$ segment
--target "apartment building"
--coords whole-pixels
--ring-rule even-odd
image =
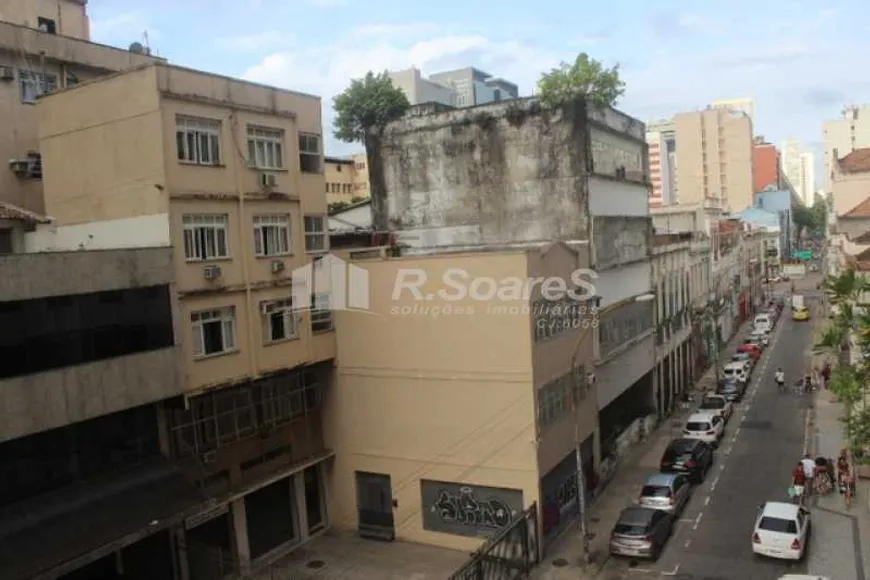
[[[752,151],[753,188],[753,192],[757,192],[762,191],[768,187],[772,186],[778,189],[781,187],[781,161],[780,152],[774,144],[766,142],[762,136],[757,136],[754,141]]]
[[[324,172],[326,195],[328,204],[339,202],[350,203],[352,198],[355,197],[354,190],[354,161],[351,159],[346,159],[331,157],[324,157]]]
[[[351,156],[354,168],[353,179],[353,196],[367,199],[370,197],[370,188],[367,156],[364,153]]]
[[[815,155],[810,151],[804,150],[800,141],[792,138],[781,142],[781,157],[782,167],[785,174],[801,202],[808,207],[813,206],[815,194]]]
[[[575,428],[582,441],[582,465],[592,493],[598,461],[598,406],[590,378],[594,339],[594,296],[585,293],[579,301],[524,281],[543,279],[571,281],[579,270],[588,268],[589,251],[586,243],[548,243],[480,252],[456,252],[392,257],[372,256],[372,250],[350,251],[349,277],[364,271],[370,288],[367,312],[336,312],[338,347],[336,382],[325,404],[330,447],[343,450],[335,459],[333,524],[357,529],[364,537],[407,540],[469,551],[521,521],[511,545],[528,558],[558,535],[578,513],[577,462],[574,444]],[[543,539],[522,549],[520,537],[529,523],[534,537]],[[462,271],[468,292],[445,283]],[[537,521],[522,517],[536,504]],[[527,286],[512,294],[511,279]]]
[[[675,141],[662,132],[648,132],[646,134],[646,139],[649,149],[650,180],[652,185],[649,202],[651,208],[659,207],[676,203],[676,197],[674,189],[675,175],[675,170],[673,166],[675,161]]]
[[[113,571],[126,569],[128,579],[174,578],[173,537],[184,518],[204,509],[205,498],[174,464],[162,415],[165,405],[182,405],[183,378],[179,370],[181,351],[173,315],[178,307],[175,297],[172,250],[167,247],[82,252],[0,255],[0,384],[4,403],[0,410],[0,566],[4,580],[43,578],[114,578]],[[2,212],[5,225],[24,229],[29,216]]]
[[[412,105],[435,103],[460,108],[518,98],[519,90],[516,84],[496,77],[472,67],[443,72],[424,77],[419,69],[413,67],[405,70],[388,72],[393,84],[404,92]]]
[[[322,266],[311,264],[328,249],[320,98],[158,63],[93,80],[39,99],[39,147],[48,170],[44,178],[46,207],[55,222],[30,234],[33,249],[95,249],[151,246],[170,247],[178,306],[173,317],[180,349],[181,400],[166,404],[162,417],[168,433],[164,444],[209,501],[209,509],[185,519],[174,545],[182,546],[184,573],[193,580],[248,574],[328,527],[325,486],[332,452],[325,445],[320,407],[330,381],[335,346],[329,289],[312,283]]]
[[[840,119],[825,122],[823,128],[824,150],[824,191],[832,191],[834,165],[837,160],[847,155],[854,150],[870,147],[870,104],[847,106],[843,108]]]
[[[0,172],[0,200],[18,207],[40,213],[44,212],[41,156],[38,145],[36,101],[42,95],[106,74],[157,60],[140,45],[133,44],[129,51],[90,42],[89,21],[84,0],[39,0],[27,1],[5,0],[0,3],[0,102],[5,103],[0,112],[0,124],[5,128],[0,141],[0,156],[7,164]]]
[[[722,109],[741,112],[750,118],[751,121],[754,121],[754,99],[750,98],[739,98],[737,99],[728,99],[715,101],[711,104],[711,108],[716,109]]]
[[[753,142],[751,118],[744,113],[728,108],[709,108],[702,111],[680,113],[674,117],[676,140],[676,157],[679,170],[678,185],[681,203],[702,203],[707,200],[713,200],[729,207],[731,211],[739,211],[752,205],[753,183],[752,158]]]
[[[704,328],[699,317],[706,307],[712,270],[709,239],[698,231],[690,230],[678,233],[655,233],[653,240],[653,280],[656,298],[654,307],[656,335],[654,384],[656,399],[656,411],[659,416],[665,416],[675,409],[682,395],[695,381],[707,366],[708,353],[703,337],[709,334],[709,329]]]

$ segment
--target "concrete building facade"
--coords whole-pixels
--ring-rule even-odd
[[[810,151],[806,151],[798,139],[787,139],[781,143],[781,160],[784,173],[796,193],[799,200],[807,207],[811,207],[814,202],[815,190],[815,155]]]
[[[354,196],[354,162],[350,159],[346,159],[330,157],[324,157],[324,172],[326,196],[328,204],[339,202],[349,203]]]
[[[680,203],[701,203],[709,199],[729,207],[731,211],[739,211],[752,205],[753,183],[752,159],[753,139],[751,119],[744,113],[728,108],[709,108],[702,111],[679,113],[674,119],[676,138],[676,155],[678,171],[678,186]]]
[[[515,283],[537,279],[569,281],[588,266],[588,245],[555,243],[517,249],[388,258],[367,256],[351,262],[351,266],[366,270],[370,288],[368,312],[336,312],[338,344],[336,382],[325,402],[326,432],[330,434],[329,447],[343,450],[334,460],[333,525],[355,528],[368,537],[407,540],[470,551],[503,529],[534,503],[540,507],[539,531],[545,543],[561,531],[577,513],[577,467],[574,444],[575,428],[582,440],[582,462],[591,486],[599,459],[596,393],[589,377],[594,346],[594,296],[571,305],[542,285],[521,289]],[[501,515],[482,511],[475,517],[462,497],[504,508]]]
[[[328,250],[320,98],[157,63],[98,79],[42,98],[38,104],[40,147],[46,165],[45,198],[53,223],[26,235],[35,251],[154,246],[169,248],[178,304],[174,319],[179,345],[182,400],[166,404],[160,416],[167,429],[166,445],[187,479],[195,482],[210,503],[208,509],[184,519],[171,541],[184,553],[183,562],[189,580],[248,574],[254,568],[265,565],[328,527],[327,484],[331,451],[325,446],[320,405],[330,385],[335,348],[330,288],[311,283],[321,266],[311,264]]]
[[[753,192],[762,191],[768,187],[772,186],[778,189],[781,187],[781,167],[780,155],[779,151],[774,144],[765,142],[763,137],[756,137],[752,151],[753,185]]]
[[[833,207],[837,216],[844,216],[861,204],[870,194],[870,146],[852,151],[844,155],[840,154],[839,150],[835,150],[834,154],[838,156],[835,163],[831,164],[831,186],[829,190],[833,203]]]
[[[651,208],[659,207],[676,203],[675,180],[675,141],[672,135],[658,131],[648,131],[645,136],[649,149],[650,180],[652,184],[649,203]]]
[[[404,92],[413,106],[428,103],[434,103],[461,108],[518,98],[519,90],[516,84],[489,74],[472,67],[432,74],[428,78],[424,77],[419,69],[414,67],[405,70],[388,72],[393,84]]]
[[[741,112],[748,116],[750,120],[754,121],[754,99],[750,98],[741,98],[737,99],[716,100],[711,105],[712,108],[729,110]]]
[[[837,160],[847,155],[854,150],[870,147],[870,104],[844,106],[840,119],[825,122],[823,128],[824,150],[824,188],[826,192],[830,192],[832,188],[834,166]]]
[[[0,201],[40,213],[44,212],[43,197],[42,164],[37,133],[37,109],[35,105],[40,96],[116,71],[158,60],[146,53],[142,47],[133,47],[138,53],[90,42],[89,24],[85,0],[3,0],[0,4],[0,99],[4,105],[0,111],[0,123],[5,129],[0,142],[0,156],[6,165],[0,172]]]

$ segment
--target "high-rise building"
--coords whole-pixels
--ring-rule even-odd
[[[726,109],[743,112],[754,122],[754,100],[751,98],[738,98],[740,99],[718,100],[713,102],[711,106],[712,108],[721,109]]]
[[[815,157],[812,152],[804,150],[800,141],[792,137],[781,142],[781,162],[783,171],[801,202],[808,206],[812,206],[815,190],[815,174],[814,167]]]
[[[676,156],[676,143],[673,119],[666,119],[648,122],[646,137],[649,148],[650,178],[653,188],[651,192],[650,203],[651,208],[678,203]]]
[[[823,165],[825,174],[824,186],[826,191],[832,191],[832,178],[833,164],[835,160],[835,154],[842,158],[857,149],[870,147],[870,104],[847,106],[842,111],[842,118],[824,123],[824,161]]]
[[[752,205],[753,183],[752,153],[753,149],[752,122],[746,113],[727,108],[708,108],[704,110],[677,114],[674,119],[676,148],[677,186],[680,203],[698,203],[717,201],[734,213]]]
[[[780,187],[781,178],[780,163],[780,154],[775,145],[766,142],[763,137],[756,137],[753,146],[752,156],[753,174],[753,191],[758,192],[762,191],[771,186],[777,189]]]
[[[427,78],[422,75],[419,69],[413,68],[388,73],[394,85],[404,91],[412,105],[434,102],[459,108],[517,98],[519,94],[518,85],[471,67],[433,74]]]

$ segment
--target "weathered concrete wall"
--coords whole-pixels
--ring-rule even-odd
[[[131,288],[170,284],[173,279],[172,248],[143,248],[138,249],[32,253],[0,256],[0,302]]]
[[[601,300],[599,306],[603,309],[633,297],[652,292],[652,269],[650,263],[646,261],[639,261],[634,263],[597,272],[598,278],[594,280],[596,291]]]
[[[653,368],[655,357],[655,337],[651,334],[647,334],[628,347],[619,356],[605,362],[595,369],[596,379],[595,383],[598,408],[602,410]]]
[[[652,233],[652,223],[649,217],[635,216],[628,217],[618,216],[602,216],[593,218],[593,268],[597,270],[603,270],[624,264],[648,259],[650,255],[650,241]]]
[[[594,175],[589,178],[589,213],[593,216],[649,216],[649,195],[648,188],[639,184],[623,180],[618,180],[612,177],[605,177]]]
[[[534,100],[525,99],[424,115],[416,111],[387,126],[381,136],[369,140],[370,174],[375,227],[397,230],[399,244],[406,244],[414,250],[465,247],[469,248],[541,241],[587,239],[587,191],[588,139],[585,104],[576,103],[556,111],[542,110]]]

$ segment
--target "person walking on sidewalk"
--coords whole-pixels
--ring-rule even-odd
[[[826,361],[821,372],[822,380],[823,378],[823,385],[826,390],[828,387],[828,382],[830,378],[831,373],[831,369],[830,362]]]

